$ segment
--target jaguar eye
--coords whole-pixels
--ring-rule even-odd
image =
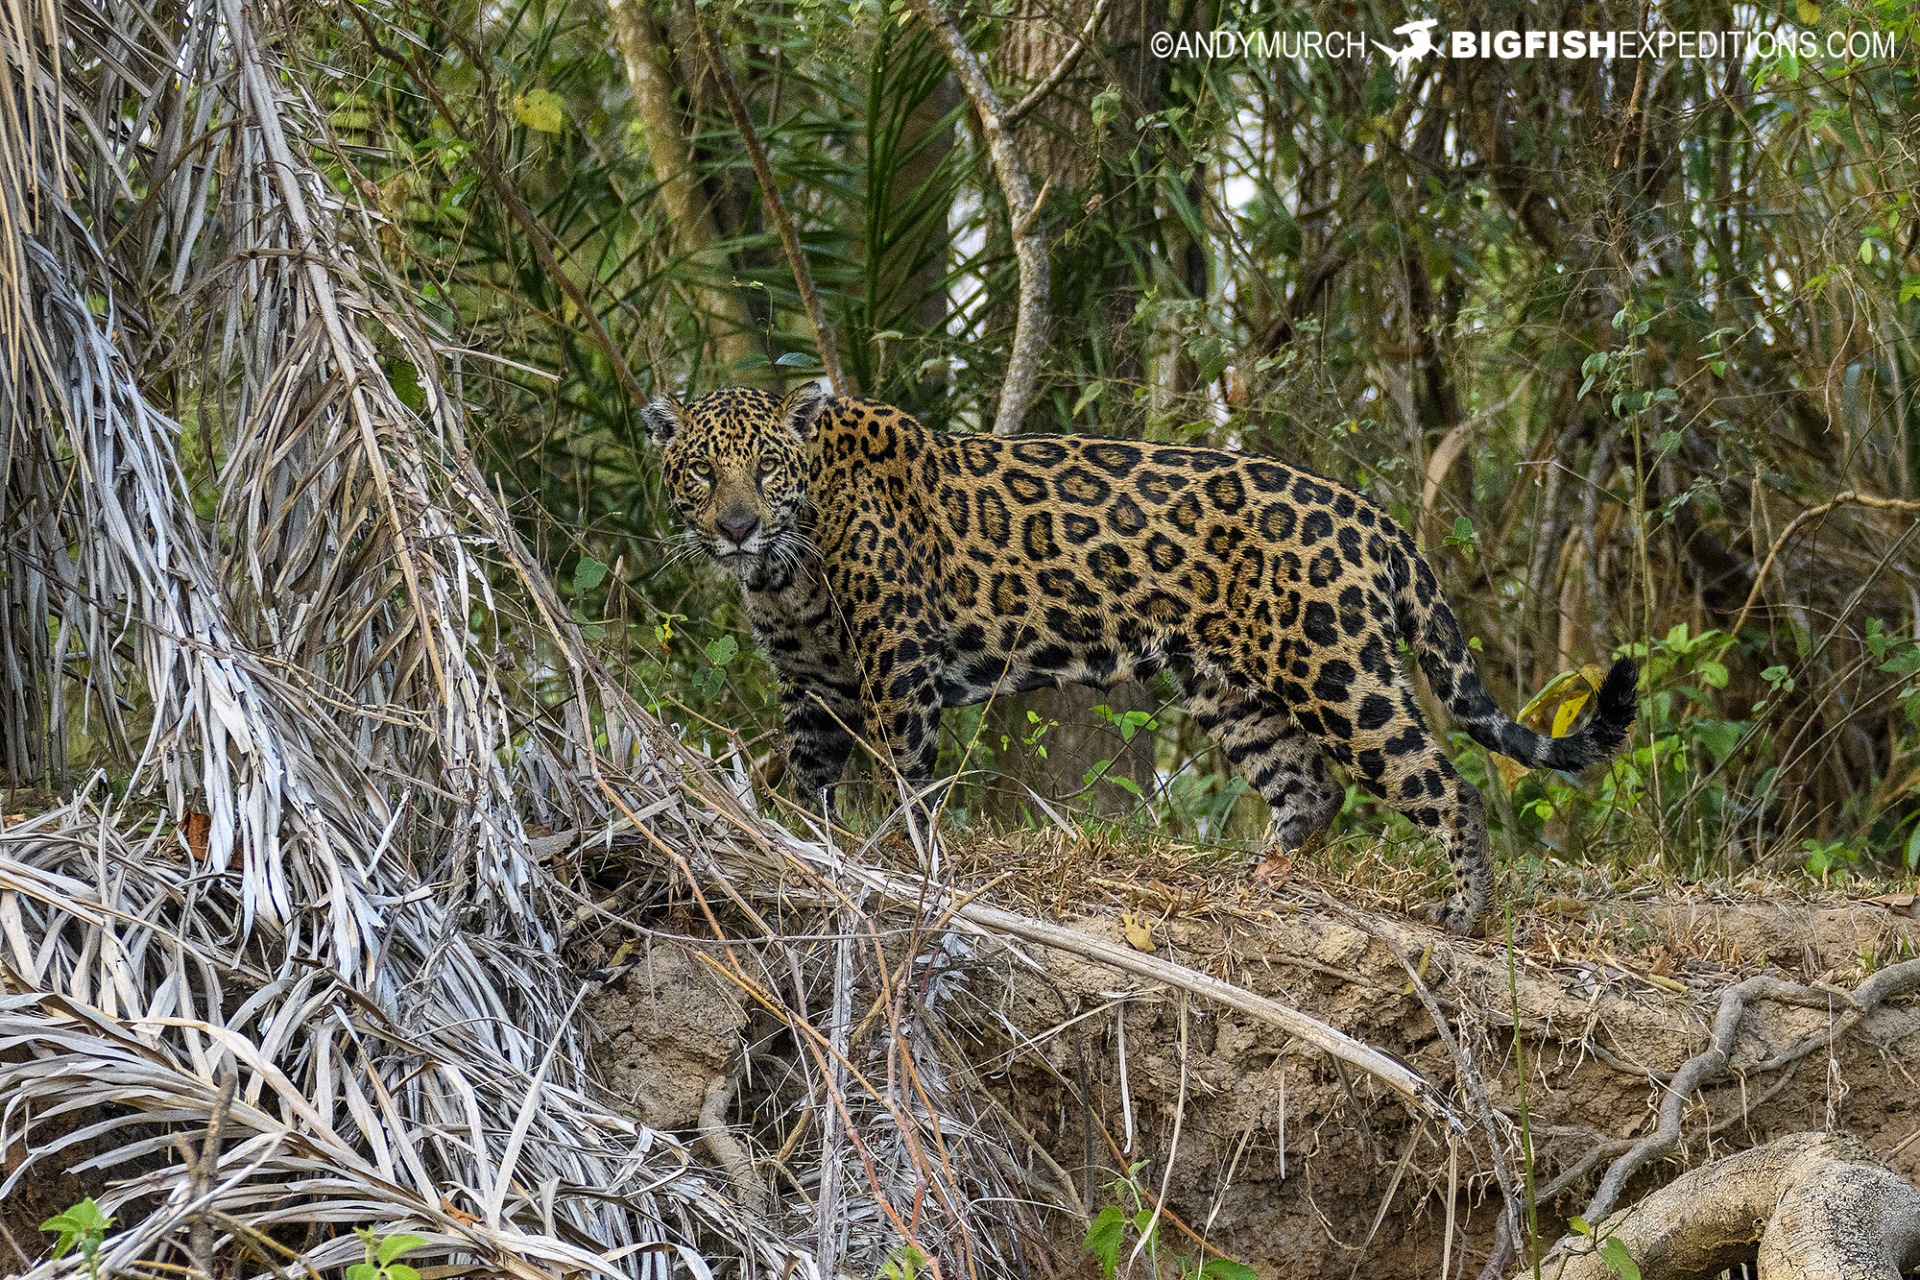
[[[772,457],[764,457],[759,460],[757,471],[761,477],[772,475],[777,468],[777,463]]]
[[[713,476],[713,469],[711,464],[703,459],[694,462],[691,468],[695,475],[706,480],[711,480]]]

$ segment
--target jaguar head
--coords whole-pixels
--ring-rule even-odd
[[[690,536],[728,571],[746,580],[764,565],[793,562],[808,544],[802,521],[808,506],[808,434],[832,400],[826,385],[807,383],[783,399],[758,389],[726,388],[702,395],[684,408],[667,396],[655,397],[642,411],[651,437],[660,451],[663,476]]]

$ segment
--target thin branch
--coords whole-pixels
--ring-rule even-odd
[[[1076,41],[1050,73],[1031,89],[1011,108],[1004,113],[1003,122],[1008,129],[1014,128],[1069,75],[1096,34],[1109,0],[1097,0]]]
[[[1779,554],[1802,526],[1831,512],[1842,505],[1858,505],[1876,509],[1887,509],[1905,511],[1920,511],[1920,501],[1887,498],[1846,490],[1837,494],[1829,501],[1804,511],[1793,519],[1773,542],[1756,575],[1750,592],[1730,630],[1733,635],[1739,634],[1762,593],[1766,578]]]
[[[675,96],[676,87],[669,69],[660,60],[662,41],[647,0],[607,0],[612,29],[628,73],[636,110],[646,131],[646,148],[669,219],[669,231],[689,259],[724,279],[730,265],[709,207],[700,194],[691,146]],[[748,381],[756,374],[740,372],[743,363],[765,355],[741,292],[709,278],[695,283],[691,289],[700,306],[710,315],[714,349],[730,379]]]
[[[712,71],[741,139],[745,144],[767,208],[775,221],[801,300],[813,330],[821,363],[836,397],[850,393],[839,359],[833,331],[827,322],[810,269],[791,214],[777,188],[768,157],[749,116],[714,35],[704,19],[694,20]]]
[[[993,433],[1002,436],[1016,433],[1037,395],[1038,373],[1050,318],[1047,242],[1038,216],[1047,187],[1036,196],[1015,144],[1014,129],[1018,118],[1007,111],[992,87],[980,61],[950,17],[932,0],[912,0],[914,10],[936,37],[963,90],[979,117],[986,137],[990,159],[1008,206],[1011,235],[1018,265],[1019,291],[1014,339],[993,424]],[[1024,98],[1019,109],[1031,109]]]

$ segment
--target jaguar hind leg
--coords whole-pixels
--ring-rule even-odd
[[[1455,933],[1470,933],[1489,902],[1493,879],[1484,806],[1477,788],[1460,776],[1434,737],[1406,684],[1346,666],[1342,680],[1329,680],[1324,676],[1313,684],[1318,700],[1298,713],[1309,732],[1319,728],[1328,750],[1366,790],[1390,803],[1409,820],[1440,838],[1449,859],[1456,886],[1452,895],[1432,912],[1433,920]]]
[[[1273,813],[1266,840],[1269,853],[1296,853],[1315,844],[1338,812],[1345,794],[1332,777],[1320,747],[1300,726],[1285,703],[1271,695],[1242,694],[1210,681],[1189,681],[1188,706],[1198,723],[1220,742],[1231,762],[1268,803]]]

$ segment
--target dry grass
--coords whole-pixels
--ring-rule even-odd
[[[1425,906],[1445,895],[1450,873],[1429,841],[1350,833],[1290,860],[1285,874],[1258,874],[1259,852],[1224,843],[1199,844],[1127,830],[1064,831],[1053,826],[953,842],[955,873],[963,883],[991,883],[993,898],[1047,919],[1140,913],[1156,921],[1192,920],[1257,929],[1308,906],[1315,891],[1370,912],[1423,921]],[[1898,954],[1870,952],[1849,969],[1793,963],[1792,958],[1753,948],[1750,928],[1723,927],[1725,913],[1737,909],[1804,921],[1824,912],[1894,920],[1913,914],[1911,878],[1836,877],[1824,884],[1803,873],[1751,869],[1736,877],[1697,882],[1654,859],[1577,861],[1550,855],[1504,871],[1494,910],[1511,907],[1515,940],[1532,956],[1550,963],[1612,962],[1663,983],[1717,985],[1770,963],[1807,976],[1855,980]],[[1234,958],[1232,949],[1188,960],[1207,972],[1228,973]],[[1487,933],[1504,941],[1506,921],[1494,919]]]

